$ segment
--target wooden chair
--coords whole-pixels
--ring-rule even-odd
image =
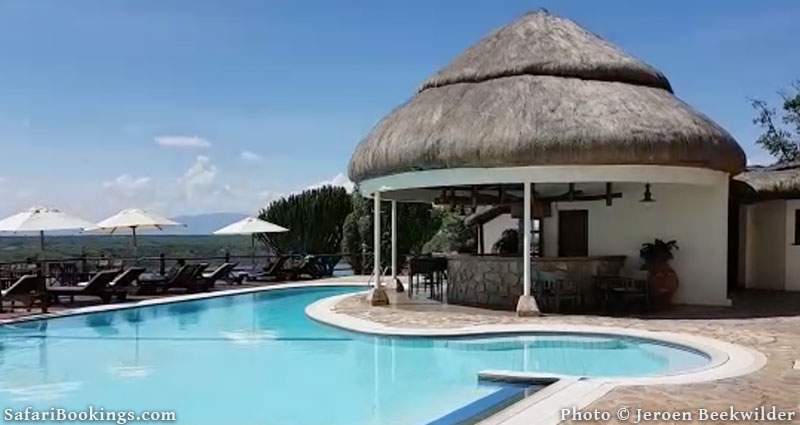
[[[646,312],[650,310],[650,293],[648,283],[646,279],[639,279],[631,277],[615,276],[604,276],[596,278],[596,283],[600,297],[600,301],[603,311],[611,313],[626,313],[635,309]]]
[[[2,312],[2,301],[6,300],[10,300],[10,311],[13,312],[15,301],[21,301],[26,308],[30,312],[35,302],[39,300],[43,313],[46,313],[48,308],[48,298],[45,287],[45,281],[44,277],[33,275],[25,275],[20,278],[6,290],[0,291],[0,312]]]
[[[423,257],[414,257],[409,260],[409,277],[410,287],[408,288],[410,296],[414,291],[415,286],[417,294],[420,286],[424,286],[429,292],[430,298],[441,300],[443,296],[443,286],[444,282],[447,278],[447,259],[443,257],[421,256]],[[415,277],[417,278],[415,283]]]
[[[555,272],[551,272],[535,271],[534,282],[534,289],[536,293],[537,300],[541,300],[543,309],[549,310],[557,313],[561,312],[564,303],[569,303],[571,312],[577,310],[579,306],[580,291],[577,282],[569,278],[567,274],[559,271]]]
[[[47,287],[48,294],[53,297],[54,301],[59,302],[61,296],[68,296],[73,304],[75,296],[91,296],[100,298],[105,303],[111,302],[112,294],[108,289],[108,286],[119,273],[117,270],[107,270],[96,273],[88,282],[81,282],[76,286],[53,286]]]

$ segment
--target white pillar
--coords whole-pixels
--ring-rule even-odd
[[[374,195],[374,236],[373,240],[374,258],[374,272],[375,286],[376,288],[381,286],[381,269],[380,271],[381,260],[380,256],[381,252],[381,225],[380,221],[381,205],[380,192],[376,192]]]
[[[391,258],[392,282],[394,283],[396,292],[404,292],[404,287],[402,283],[398,278],[398,271],[397,232],[397,201],[392,199],[391,204]]]
[[[397,211],[397,203],[394,199],[391,202],[391,261],[392,279],[394,282],[397,278],[397,223],[396,219]]]
[[[517,314],[520,316],[539,316],[539,310],[536,302],[531,292],[531,210],[532,199],[531,186],[531,182],[524,182],[523,213],[523,239],[523,294],[519,299],[517,306]]]
[[[531,204],[532,200],[530,183],[525,182],[524,185],[524,198],[523,215],[524,223],[523,227],[524,231],[523,240],[523,296],[531,296],[531,209]]]
[[[374,254],[374,271],[373,269],[374,286],[369,292],[367,296],[367,301],[373,306],[389,304],[388,297],[381,282],[381,261],[380,257],[381,239],[381,228],[380,215],[381,199],[380,192],[373,193],[374,205],[374,238],[373,242]]]

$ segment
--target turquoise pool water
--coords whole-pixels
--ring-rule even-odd
[[[397,338],[366,336],[343,331],[314,322],[304,315],[305,306],[319,299],[359,289],[350,287],[286,289],[38,321],[0,327],[0,408],[63,408],[81,410],[90,405],[108,410],[175,410],[179,424],[295,425],[424,424],[498,390],[497,386],[478,384],[477,372],[487,369],[509,369],[592,376],[632,376],[672,373],[704,366],[709,360],[699,353],[643,340],[576,335],[550,336],[535,335],[482,338]]]

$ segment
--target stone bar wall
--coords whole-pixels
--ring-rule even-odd
[[[448,256],[448,270],[447,303],[503,310],[514,310],[519,297],[522,293],[522,257],[459,255]],[[624,256],[598,256],[594,257],[540,258],[533,259],[532,269],[545,272],[561,271],[567,274],[569,278],[577,282],[582,291],[587,295],[591,293],[594,275],[598,274],[611,275],[618,274],[625,260]]]

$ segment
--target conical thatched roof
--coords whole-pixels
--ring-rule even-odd
[[[528,14],[484,38],[423,84],[416,96],[385,117],[358,146],[351,160],[349,174],[353,181],[416,170],[469,167],[504,167],[533,165],[628,164],[677,165],[704,167],[736,174],[744,169],[745,157],[740,147],[725,130],[672,95],[670,83],[659,71],[625,53],[571,21],[542,11]]]

